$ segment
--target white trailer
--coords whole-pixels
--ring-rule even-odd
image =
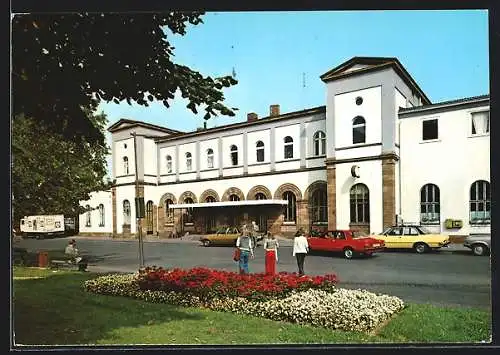
[[[65,234],[65,220],[64,215],[38,215],[34,216],[25,216],[20,222],[20,231],[23,237],[34,237],[38,239],[47,237],[64,236]]]

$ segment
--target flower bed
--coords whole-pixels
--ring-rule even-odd
[[[314,279],[317,285],[331,282],[321,278],[306,278],[298,283],[299,287],[295,289],[283,287],[287,291],[265,293],[269,297],[265,299],[262,293],[257,297],[258,292],[254,291],[248,294],[238,295],[234,293],[230,296],[222,293],[223,287],[212,293],[206,293],[204,288],[197,288],[192,282],[187,289],[182,289],[180,285],[174,283],[176,289],[170,289],[160,282],[158,278],[168,279],[166,275],[173,272],[177,280],[187,283],[196,281],[181,270],[167,270],[156,268],[152,277],[145,278],[144,270],[134,275],[109,275],[86,281],[84,286],[87,291],[102,294],[131,297],[141,299],[149,302],[164,303],[183,306],[203,307],[218,311],[231,312],[267,318],[278,321],[285,321],[350,331],[369,331],[404,308],[404,302],[395,296],[379,295],[363,290],[350,290],[331,287],[306,289],[306,285],[312,285]],[[254,276],[258,279],[265,279],[264,275],[257,274],[245,275],[240,278],[210,269],[195,269],[194,273],[200,277],[208,273],[218,278],[224,275],[229,278],[246,281]],[[291,274],[277,274],[275,283],[288,285],[293,284],[292,280],[298,276]],[[231,285],[228,280],[224,285]],[[207,276],[206,280],[213,276]]]
[[[266,300],[270,298],[286,297],[293,290],[297,291],[310,289],[333,290],[338,278],[333,274],[321,276],[301,277],[295,273],[282,272],[275,275],[268,275],[261,273],[242,275],[232,272],[199,267],[187,270],[176,268],[168,270],[160,267],[147,267],[139,271],[138,282],[141,290],[166,291],[173,291],[195,295],[204,299],[210,299],[216,297],[241,297],[254,300]]]

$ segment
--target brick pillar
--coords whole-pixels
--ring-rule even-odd
[[[117,214],[116,195],[116,187],[113,186],[111,189],[112,195],[112,237],[116,237],[117,235]]]
[[[284,217],[283,213],[280,212],[282,211],[277,211],[273,213],[270,213],[267,221],[268,229],[272,235],[281,235],[281,226],[283,223]]]
[[[157,218],[157,212],[158,208],[157,206],[153,204],[153,211],[152,215],[153,221],[153,235],[155,235],[156,236],[158,231]]]
[[[309,218],[308,203],[306,200],[301,200],[297,201],[297,229],[298,231],[300,227],[304,229],[304,231],[308,232],[310,228],[309,222]]]
[[[393,155],[382,160],[382,165],[383,203],[383,231],[388,227],[395,225],[396,221],[395,215],[396,211],[395,206],[395,158]]]
[[[327,160],[327,189],[328,211],[328,230],[334,230],[337,228],[336,223],[336,166],[333,164],[328,164]]]
[[[182,220],[181,216],[183,212],[183,209],[174,209],[174,225],[173,230],[176,229],[178,234],[181,234],[184,228],[182,224],[183,221]]]

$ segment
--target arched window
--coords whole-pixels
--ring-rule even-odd
[[[207,152],[207,167],[209,168],[213,168],[214,166],[214,156],[213,149],[208,149]]]
[[[167,173],[172,173],[172,157],[169,155],[167,155],[166,158],[166,163]]]
[[[285,209],[284,214],[284,221],[287,222],[295,222],[296,220],[296,197],[293,192],[289,191],[287,191],[282,196],[283,200],[287,200],[288,202]]]
[[[86,205],[86,207],[85,208],[87,212],[86,213],[86,227],[91,227],[91,209],[90,205]]]
[[[350,191],[350,219],[351,223],[366,224],[370,222],[369,205],[369,191],[367,186],[361,183],[353,186]]]
[[[190,152],[188,152],[185,154],[186,160],[186,169],[187,171],[191,171],[192,169],[192,156]]]
[[[318,224],[323,224],[328,222],[327,213],[327,193],[326,188],[320,187],[314,191],[312,195],[310,204],[311,208],[311,222]]]
[[[265,200],[267,199],[264,193],[259,192],[259,194],[258,192],[255,196],[255,200]]]
[[[314,146],[314,154],[315,156],[324,155],[326,154],[326,136],[324,132],[323,131],[319,131],[314,134],[313,138]]]
[[[146,205],[145,218],[146,216],[146,228],[147,234],[153,234],[153,203],[152,201],[148,201]]]
[[[173,223],[173,209],[170,208],[170,205],[174,203],[173,202],[171,199],[166,199],[164,203],[165,207],[165,212],[166,222],[169,223]]]
[[[231,145],[230,149],[231,159],[231,163],[233,166],[237,166],[238,164],[238,149],[236,145]]]
[[[421,219],[421,223],[440,223],[440,191],[437,185],[431,184],[425,184],[421,189],[421,205],[420,209]]]
[[[491,196],[490,183],[484,180],[479,180],[474,182],[471,186],[470,191],[470,222],[476,224],[487,224],[491,223]]]
[[[194,216],[193,211],[194,213],[194,208],[187,208],[186,210],[184,222],[186,224],[192,224],[194,221]],[[189,197],[184,200],[184,204],[192,204],[195,202],[192,200],[193,199]]]
[[[124,224],[129,225],[131,224],[131,216],[130,203],[128,200],[124,200],[123,203],[123,216]]]
[[[353,144],[364,143],[366,142],[366,123],[364,118],[360,116],[358,116],[353,119]]]
[[[98,208],[99,212],[99,227],[104,227],[105,225],[105,215],[104,206],[103,204],[99,204]]]
[[[129,164],[128,157],[124,156],[126,157],[123,157],[123,173],[124,175],[128,175],[129,173]]]
[[[207,196],[205,202],[210,203],[216,202],[215,198],[212,196]]]
[[[235,194],[231,194],[229,197],[229,201],[240,201],[240,197],[239,196]]]
[[[264,160],[264,144],[262,141],[258,141],[256,144],[256,148],[257,162],[263,162]]]
[[[293,157],[293,140],[290,136],[286,136],[284,139],[284,158],[287,159],[292,159]]]

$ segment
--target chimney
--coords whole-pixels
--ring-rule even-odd
[[[258,120],[258,116],[257,114],[252,112],[253,113],[248,113],[247,116],[247,122],[250,122]]]
[[[270,116],[272,117],[281,115],[280,114],[280,106],[277,104],[270,106]]]

